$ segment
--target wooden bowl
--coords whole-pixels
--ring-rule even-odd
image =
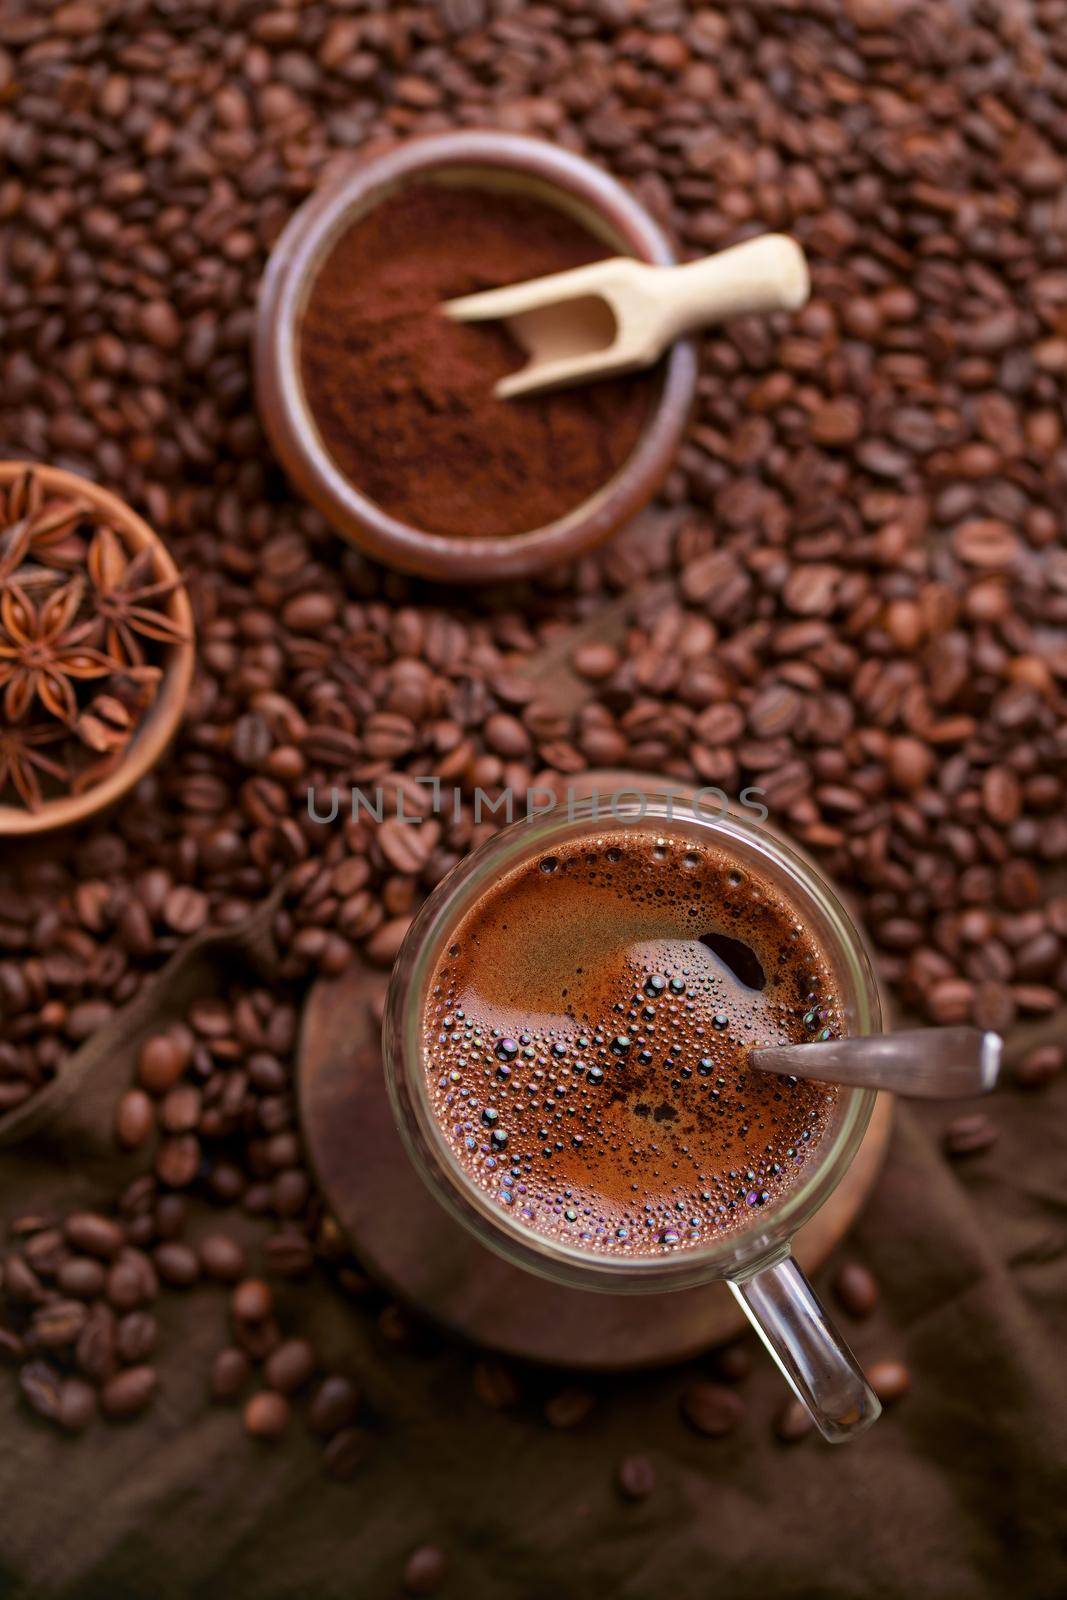
[[[175,733],[184,710],[194,670],[195,654],[192,610],[187,591],[182,585],[166,601],[167,614],[188,635],[186,642],[168,647],[157,697],[142,720],[119,768],[81,795],[46,799],[38,811],[0,804],[0,838],[27,836],[81,823],[115,803],[157,763]],[[135,552],[149,546],[155,553],[155,570],[160,581],[175,581],[181,576],[166,546],[148,524],[117,496],[77,474],[31,462],[0,462],[0,488],[5,489],[27,469],[33,469],[48,493],[74,495],[85,500],[117,529]]]
[[[642,205],[609,175],[577,154],[537,138],[487,131],[461,131],[416,137],[369,161],[359,161],[342,177],[322,188],[297,211],[273,248],[260,292],[255,333],[256,392],[260,414],[274,449],[292,482],[340,533],[377,560],[401,570],[449,583],[487,583],[518,578],[574,559],[611,536],[647,504],[671,468],[696,392],[697,356],[692,340],[678,340],[665,358],[658,392],[631,456],[594,495],[554,522],[524,533],[493,537],[456,537],[413,527],[387,514],[338,468],[323,442],[304,395],[299,368],[300,323],[314,277],[340,232],[398,188],[410,183],[436,182],[531,195],[577,218],[613,252],[668,266],[676,260],[669,240]]]

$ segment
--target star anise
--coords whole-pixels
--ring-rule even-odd
[[[4,690],[3,708],[9,723],[19,722],[36,697],[50,713],[64,723],[73,723],[79,712],[73,681],[103,677],[120,665],[92,646],[98,627],[93,619],[78,621],[78,614],[85,588],[80,578],[73,578],[59,590],[45,597],[38,608],[22,588],[12,584],[0,598],[0,688]]]
[[[42,752],[41,747],[65,738],[65,728],[54,722],[41,724],[14,723],[8,726],[0,725],[0,797],[9,784],[32,812],[38,810],[43,801],[38,773],[45,773],[63,784],[69,779],[65,768]]]
[[[189,635],[162,610],[163,603],[181,586],[180,579],[150,581],[154,559],[153,551],[146,548],[129,557],[114,529],[102,525],[95,534],[87,557],[87,568],[94,588],[93,609],[104,620],[108,653],[116,660],[139,666],[146,658],[139,639],[150,639],[166,646],[185,642]]]
[[[32,544],[31,525],[25,519],[4,529],[0,534],[0,594],[14,587],[39,594],[45,590],[57,588],[63,580],[63,573],[52,567],[35,563],[27,559]]]
[[[23,588],[57,581],[56,568],[74,569],[85,564],[85,543],[76,533],[91,516],[91,509],[86,501],[67,498],[45,500],[39,479],[32,471],[23,474],[0,499],[0,589],[8,585],[17,572],[19,586]],[[34,559],[46,565],[29,566]]]
[[[77,492],[48,494],[43,475],[31,467],[0,491],[0,792],[0,804],[15,797],[32,810],[43,805],[41,777],[49,778],[49,789],[76,796],[89,791],[118,769],[160,690],[167,647],[185,640],[186,634],[167,614],[167,603],[180,583],[156,578],[154,548],[132,553],[121,534]],[[35,723],[38,707],[55,721]]]
[[[0,490],[0,523],[9,524],[19,521],[25,517],[36,515],[44,502],[44,492],[40,477],[33,468],[29,467],[11,482],[6,490]]]
[[[4,527],[0,535],[0,593],[21,580],[21,573],[29,548],[29,523],[24,519]],[[20,586],[27,587],[23,580]]]

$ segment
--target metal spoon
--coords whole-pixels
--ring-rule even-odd
[[[530,352],[530,362],[495,385],[496,397],[509,398],[601,378],[653,364],[668,344],[686,333],[733,316],[799,309],[810,293],[809,269],[800,246],[788,236],[769,233],[695,262],[673,267],[655,266],[626,257],[610,258],[568,271],[448,301],[440,309],[458,321],[506,319],[510,333]]]
[[[749,1050],[748,1063],[763,1071],[850,1086],[887,1090],[908,1098],[949,1099],[991,1092],[997,1081],[1004,1041],[994,1032],[961,1026],[935,1027]]]

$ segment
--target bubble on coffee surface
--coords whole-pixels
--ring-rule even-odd
[[[833,1119],[834,1087],[761,1073],[747,1066],[747,1049],[760,1044],[832,1037],[841,1031],[840,1005],[832,971],[813,934],[800,924],[778,889],[716,850],[684,840],[619,831],[554,849],[500,880],[454,930],[431,983],[424,1021],[426,1071],[434,1113],[456,1159],[472,1181],[525,1227],[582,1249],[626,1256],[663,1255],[716,1240],[742,1227],[796,1182]]]

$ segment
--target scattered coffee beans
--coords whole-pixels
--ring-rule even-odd
[[[814,1431],[815,1424],[807,1408],[797,1398],[791,1398],[783,1405],[776,1418],[774,1427],[776,1436],[782,1443],[796,1443]]]
[[[229,1283],[237,1281],[246,1270],[246,1258],[244,1250],[226,1235],[217,1233],[207,1235],[201,1239],[199,1246],[199,1261],[205,1276],[220,1282]]]
[[[418,1548],[411,1553],[404,1567],[403,1582],[406,1592],[413,1596],[429,1596],[437,1594],[446,1577],[447,1565],[444,1553],[437,1546],[427,1545]]]
[[[1013,1080],[1023,1088],[1032,1089],[1044,1088],[1062,1071],[1067,1060],[1067,1049],[1060,1045],[1049,1043],[1030,1050],[1014,1065]]]
[[[211,1384],[211,1394],[215,1400],[224,1402],[234,1400],[246,1383],[251,1372],[251,1365],[245,1353],[239,1349],[230,1347],[222,1350],[216,1356],[212,1371]]]
[[[895,996],[927,1019],[1004,1025],[1053,1013],[1067,989],[1067,898],[1049,886],[1067,856],[1067,573],[1061,543],[1067,343],[1062,327],[1065,165],[1046,83],[1061,71],[1056,8],[1030,7],[1020,50],[1014,9],[929,0],[901,28],[861,25],[879,6],[690,9],[644,35],[631,7],[413,5],[341,15],[307,5],[264,27],[266,14],[153,9],[134,1],[82,36],[45,7],[5,37],[4,177],[0,184],[0,433],[13,453],[83,470],[148,514],[189,576],[197,612],[199,671],[184,728],[171,754],[109,818],[0,861],[0,1116],[26,1102],[198,927],[234,925],[289,873],[273,929],[289,980],[341,970],[356,949],[387,963],[418,901],[490,825],[473,819],[474,788],[523,796],[540,775],[612,766],[763,794],[772,818],[853,888]],[[542,133],[611,166],[693,254],[767,228],[795,232],[812,260],[814,296],[795,319],[734,322],[707,335],[694,425],[664,492],[664,514],[575,567],[491,604],[441,603],[347,548],[279,482],[254,415],[247,344],[257,283],[278,230],[343,147],[473,120]],[[150,1312],[151,1279],[123,1272],[141,1302],[116,1312],[103,1298],[111,1265],[128,1246],[150,1253],[185,1230],[180,1188],[272,1220],[265,1257],[240,1268],[300,1282],[324,1259],[316,1196],[279,1176],[274,1139],[295,1129],[287,1066],[297,1019],[292,1000],[256,991],[204,1007],[144,1050],[115,1134],[126,1149],[160,1147],[156,1174],[119,1215],[63,1223],[68,1262],[26,1251],[47,1217],[5,1241],[0,1357],[16,1364],[27,1408],[64,1427],[86,1411],[83,1389],[147,1367],[121,1329]],[[463,803],[418,829],[311,817],[370,768],[410,811],[427,800],[415,778],[435,771]],[[625,629],[574,649],[578,695],[514,667],[614,599],[628,606]],[[88,1307],[73,1346],[29,1350],[35,1310],[58,1298]],[[1037,1088],[1062,1069],[1062,1054],[1032,1052],[1014,1077]],[[179,1082],[201,1093],[196,1128],[163,1107]],[[335,1281],[354,1298],[369,1292],[354,1262],[339,1261]],[[105,185],[90,148],[139,180]]]
[[[634,1454],[624,1457],[620,1462],[617,1470],[616,1479],[620,1493],[625,1499],[635,1502],[648,1498],[654,1492],[656,1481],[655,1469],[651,1460],[646,1455]]]
[[[997,1140],[998,1130],[988,1117],[981,1113],[970,1113],[959,1117],[950,1122],[944,1131],[943,1142],[946,1153],[953,1157],[963,1157],[981,1153],[989,1149]]]
[[[1067,245],[1059,192],[1066,171],[1045,81],[1059,73],[1058,17],[1037,8],[1019,51],[1010,7],[976,12],[931,0],[901,28],[856,26],[849,7],[673,12],[637,45],[632,7],[448,7],[371,8],[355,19],[298,7],[276,33],[256,14],[145,15],[135,3],[94,34],[76,35],[45,14],[6,42],[12,93],[5,108],[0,429],[9,450],[79,469],[122,492],[169,540],[195,594],[200,672],[179,743],[117,812],[49,850],[7,852],[0,870],[0,1112],[18,1105],[198,927],[235,923],[289,870],[274,930],[289,976],[338,971],[357,947],[386,962],[417,902],[476,838],[474,787],[523,795],[540,774],[614,765],[725,787],[761,786],[773,819],[854,887],[897,996],[931,1020],[1036,1018],[1054,1010],[1067,984],[1067,902],[1045,886],[1067,854],[1064,661],[1067,585],[1059,543],[1067,374],[1056,263]],[[793,231],[810,255],[814,295],[794,318],[734,321],[706,335],[696,415],[651,529],[492,605],[441,604],[342,545],[312,510],[281,490],[253,411],[248,335],[265,257],[289,214],[349,144],[498,119],[589,154],[626,180],[688,252],[708,252],[766,228]],[[306,794],[346,788],[371,766],[410,807],[427,804],[414,778],[435,770],[464,800],[420,829],[309,817]],[[584,699],[516,674],[514,660],[624,594],[631,626],[574,652]],[[146,1055],[139,1087],[160,1099],[185,1070],[158,1044]],[[123,1139],[146,1138],[144,1106],[123,1111]],[[138,182],[102,183],[92,147]],[[162,1163],[166,1182],[192,1159],[184,1145]],[[75,139],[54,107],[77,102]],[[351,60],[367,64],[353,99]],[[221,96],[225,115],[195,119]]]
[[[269,1285],[262,1280],[249,1279],[237,1285],[232,1295],[231,1306],[235,1321],[246,1323],[260,1323],[269,1317],[273,1306],[273,1295]]]
[[[861,1319],[869,1317],[877,1307],[879,1296],[878,1284],[871,1272],[859,1262],[845,1262],[839,1269],[833,1281],[834,1292],[844,1309],[852,1316]]]
[[[708,1437],[723,1437],[733,1432],[741,1422],[747,1409],[745,1403],[735,1390],[716,1383],[697,1381],[688,1386],[682,1395],[681,1408],[684,1419],[695,1431]]]
[[[65,1431],[73,1433],[83,1432],[93,1420],[97,1412],[97,1394],[92,1385],[76,1377],[68,1377],[62,1382],[55,1419]]]
[[[494,1410],[507,1410],[518,1404],[520,1397],[519,1385],[512,1370],[499,1361],[484,1359],[475,1364],[473,1376],[474,1389],[480,1400]]]
[[[283,1340],[271,1353],[264,1366],[264,1377],[269,1387],[285,1395],[291,1395],[305,1386],[314,1374],[317,1363],[314,1348],[308,1340],[301,1338]]]
[[[908,1368],[900,1361],[892,1360],[885,1360],[874,1363],[867,1371],[867,1378],[878,1399],[884,1404],[889,1405],[903,1398],[911,1388],[911,1375]]]
[[[752,1371],[752,1354],[747,1345],[742,1343],[735,1343],[723,1347],[714,1353],[713,1364],[716,1375],[726,1382],[735,1383],[743,1381]]]
[[[595,1405],[595,1399],[589,1391],[576,1387],[562,1389],[548,1399],[545,1405],[544,1412],[546,1420],[553,1429],[565,1430],[580,1426],[591,1414]]]
[[[244,1411],[244,1421],[247,1432],[256,1438],[272,1441],[280,1437],[289,1425],[291,1411],[288,1401],[279,1393],[266,1390],[253,1396],[248,1402]]]
[[[115,1419],[127,1419],[136,1416],[148,1406],[156,1390],[158,1379],[154,1369],[146,1365],[138,1365],[125,1368],[105,1383],[100,1394],[101,1409],[109,1417]]]
[[[323,1450],[323,1465],[326,1475],[342,1483],[354,1478],[366,1459],[370,1443],[368,1434],[363,1430],[351,1427],[341,1429],[329,1439]]]
[[[329,1435],[348,1427],[356,1417],[359,1405],[359,1391],[351,1381],[340,1375],[333,1375],[324,1379],[314,1394],[308,1413],[309,1424],[315,1433]]]

